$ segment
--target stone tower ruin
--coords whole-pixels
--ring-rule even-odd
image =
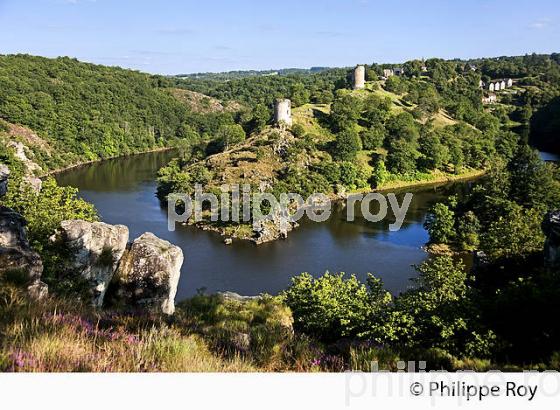
[[[279,125],[283,123],[284,124],[290,126],[292,125],[291,106],[291,101],[288,99],[276,99],[274,107],[274,122]]]
[[[364,65],[357,65],[353,72],[353,88],[354,90],[363,89],[365,88],[365,69]]]

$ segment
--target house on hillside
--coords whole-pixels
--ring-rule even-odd
[[[482,99],[482,103],[485,104],[493,104],[497,102],[497,98],[495,94],[490,94],[487,96],[483,96]]]
[[[510,78],[509,77],[506,81],[507,86],[508,88],[513,86],[513,80]]]
[[[488,87],[488,90],[492,92],[495,91],[495,87],[494,83],[491,82]]]
[[[390,76],[394,75],[394,73],[393,69],[383,69],[383,75],[385,78],[389,78]]]
[[[404,72],[403,68],[399,67],[396,67],[393,69],[394,75],[399,76],[403,75],[404,73]]]

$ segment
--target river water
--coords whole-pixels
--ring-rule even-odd
[[[318,277],[326,271],[354,273],[362,280],[370,272],[381,278],[388,290],[395,294],[405,290],[411,285],[410,279],[416,275],[413,265],[421,263],[428,256],[421,248],[429,238],[422,226],[428,207],[448,195],[465,189],[467,183],[440,185],[413,190],[414,196],[404,223],[399,231],[390,232],[387,225],[395,220],[391,218],[378,223],[370,223],[358,215],[354,222],[345,221],[346,210],[336,204],[329,220],[320,224],[304,218],[299,228],[291,232],[288,239],[257,246],[249,242],[235,241],[229,246],[224,245],[219,234],[181,225],[173,232],[168,231],[166,213],[155,196],[157,170],[173,157],[173,152],[154,152],[95,163],[72,169],[56,175],[60,185],[79,187],[81,196],[95,205],[104,221],[111,224],[123,224],[129,227],[131,240],[148,231],[181,247],[185,256],[177,297],[177,301],[196,294],[198,289],[211,293],[218,291],[231,291],[246,295],[255,295],[264,292],[274,294],[289,286],[291,277],[306,271]],[[403,194],[398,194],[400,204]]]

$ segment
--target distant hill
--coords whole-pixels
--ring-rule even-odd
[[[316,73],[330,69],[330,67],[312,67],[308,69],[296,68],[286,68],[274,70],[275,69],[267,70],[242,70],[225,72],[215,73],[203,73],[181,74],[176,75],[175,77],[182,78],[205,79],[222,80],[237,79],[256,76],[266,76],[300,74]]]

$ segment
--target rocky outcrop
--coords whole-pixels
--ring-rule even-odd
[[[542,228],[546,238],[544,248],[544,252],[545,266],[552,268],[556,268],[560,267],[560,210],[556,210],[547,213],[542,224]]]
[[[61,222],[60,229],[51,237],[51,241],[59,244],[67,248],[69,253],[67,270],[86,279],[92,296],[92,302],[94,306],[101,307],[108,287],[117,268],[119,262],[126,248],[129,236],[128,228],[123,225],[111,225],[100,222],[88,222],[81,220],[69,220]]]
[[[9,141],[8,146],[13,148],[15,157],[23,163],[29,174],[33,174],[37,171],[41,172],[41,168],[39,165],[28,158],[25,151],[26,147],[23,143],[14,141]]]
[[[30,247],[25,229],[26,221],[20,214],[7,207],[0,206],[0,273],[12,272],[19,271],[25,274],[29,292],[31,296],[39,299],[45,297],[48,291],[47,285],[40,281],[43,269],[43,265],[40,256]]]
[[[297,222],[283,221],[279,211],[273,214],[272,219],[260,221],[253,224],[253,237],[252,239],[254,243],[259,244],[274,241],[278,239],[285,239],[288,237],[288,233],[299,226]]]
[[[173,314],[175,310],[174,302],[180,275],[180,270],[184,259],[182,250],[169,242],[161,239],[148,231],[133,241],[124,254],[120,262],[116,275],[112,284],[111,297],[113,303],[129,306],[143,307],[168,314]]]
[[[6,194],[7,190],[8,180],[10,172],[9,168],[4,164],[0,164],[0,197],[4,196]]]

